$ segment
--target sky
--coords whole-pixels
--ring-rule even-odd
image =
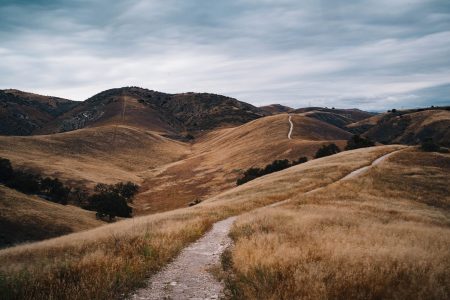
[[[293,107],[318,106],[378,110],[436,105],[450,105],[450,1],[446,0],[163,0],[71,0],[0,0],[0,88],[14,88],[32,92],[78,100],[84,100],[105,89],[126,86],[138,86],[167,93],[190,92],[208,92],[230,96],[257,106],[278,103]]]

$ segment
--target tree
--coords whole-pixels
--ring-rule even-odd
[[[101,217],[108,216],[110,220],[114,219],[116,216],[123,217],[131,217],[132,209],[128,204],[132,202],[133,198],[139,190],[139,186],[131,182],[127,182],[125,183],[121,182],[113,185],[109,185],[101,183],[96,185],[94,189],[95,193],[88,198],[88,204],[87,208],[93,210],[97,211],[97,216]]]
[[[3,158],[0,157],[0,182],[6,182],[12,178],[13,174],[13,169],[10,160]]]
[[[369,139],[364,138],[358,135],[353,135],[352,137],[347,143],[345,150],[349,150],[367,147],[371,147],[375,145],[374,142]]]
[[[315,155],[315,158],[319,158],[332,155],[340,152],[340,150],[336,144],[332,143],[328,145],[324,145],[319,149],[318,149]]]
[[[128,204],[125,198],[113,192],[108,192],[102,193],[95,194],[89,197],[90,208],[97,212],[97,216],[101,217],[108,216],[110,221],[114,219],[116,216],[123,217],[131,217],[132,209]]]
[[[121,182],[116,184],[112,187],[112,191],[116,192],[118,194],[123,197],[128,201],[126,202],[132,202],[133,197],[137,194],[139,190],[139,186],[131,182],[127,182],[125,183]]]
[[[70,188],[65,187],[63,183],[57,178],[52,179],[48,177],[47,177],[41,180],[40,188],[40,191],[50,198],[51,201],[56,202],[62,204],[67,204],[69,195],[70,193]]]

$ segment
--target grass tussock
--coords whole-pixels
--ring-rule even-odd
[[[231,232],[235,245],[225,261],[226,268],[230,270],[226,278],[227,292],[232,299],[448,299],[450,295],[450,214],[448,208],[450,201],[450,189],[448,185],[448,173],[450,169],[450,157],[438,154],[425,154],[412,150],[399,152],[361,177],[333,184],[319,192],[294,197],[293,201],[276,208],[267,208],[246,214],[238,219]]]
[[[189,208],[121,221],[91,230],[41,242],[11,248],[0,251],[0,294],[7,299],[111,299],[122,298],[129,292],[142,285],[145,279],[177,255],[181,249],[204,234],[213,223],[221,219],[293,197],[307,191],[330,183],[341,178],[354,169],[367,165],[376,158],[399,147],[397,146],[384,146],[344,153],[296,166],[250,182]]]

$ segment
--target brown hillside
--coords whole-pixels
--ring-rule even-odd
[[[173,209],[185,205],[198,198],[202,199],[220,192],[235,185],[236,179],[247,169],[254,166],[263,167],[276,159],[286,159],[293,160],[303,156],[312,157],[321,145],[334,142],[343,149],[351,134],[338,128],[318,120],[300,115],[292,115],[294,126],[291,141],[287,137],[289,129],[288,114],[265,117],[234,128],[213,131],[203,136],[193,145],[192,152],[186,159],[145,172],[141,173],[141,177],[145,178],[142,188],[148,191],[139,194],[135,202],[138,213],[145,213]]]
[[[374,117],[368,120],[349,125],[349,129],[355,132],[362,133],[366,136],[376,141],[384,143],[399,143],[412,145],[421,143],[425,138],[431,138],[437,143],[443,146],[450,147],[450,111],[441,109],[431,109],[422,111],[402,111],[395,113],[387,113],[378,117]]]
[[[14,244],[51,238],[58,236],[92,228],[106,223],[96,220],[94,212],[87,211],[70,205],[65,206],[47,201],[35,196],[26,195],[1,185],[0,186],[0,247],[10,246]]]
[[[274,114],[287,113],[293,111],[294,109],[290,107],[279,104],[273,104],[269,105],[258,107],[262,110],[268,113],[273,115]]]
[[[108,90],[100,93],[83,102],[74,109],[65,113],[54,120],[46,127],[37,133],[46,133],[70,131],[82,128],[115,124],[120,124],[142,128],[172,135],[178,135],[186,131],[200,131],[218,127],[239,125],[263,116],[263,111],[249,104],[227,97],[213,94],[197,93],[167,94],[136,87],[129,87]]]
[[[55,97],[45,96],[14,90],[0,90],[0,135],[29,135],[38,130],[53,119],[76,106],[77,102]]]
[[[24,137],[12,137],[0,136],[0,156],[10,159],[15,167],[31,168],[44,174],[58,177],[70,182],[91,185],[98,182],[111,183],[119,181],[131,181],[139,183],[140,179],[136,173],[178,160],[189,153],[189,145],[169,139],[152,132],[136,128],[124,126],[101,126],[103,127],[90,128],[59,134]]]

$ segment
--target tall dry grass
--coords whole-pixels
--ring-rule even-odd
[[[226,281],[229,295],[234,299],[450,299],[450,213],[448,209],[450,202],[450,188],[447,183],[450,169],[450,155],[422,153],[414,150],[406,150],[394,155],[386,162],[372,169],[360,178],[333,184],[316,193],[296,196],[291,202],[276,208],[265,208],[240,216],[231,232],[235,245],[225,257],[225,265],[230,269]]]
[[[398,146],[386,146],[347,152],[303,164],[260,178],[231,190],[193,207],[118,222],[91,230],[41,242],[16,247],[0,251],[0,295],[6,299],[110,299],[123,298],[129,292],[142,285],[145,279],[177,255],[181,249],[207,231],[213,223],[221,219],[292,197],[314,188],[328,184],[341,178],[351,171],[368,164],[379,156],[398,148]]]

